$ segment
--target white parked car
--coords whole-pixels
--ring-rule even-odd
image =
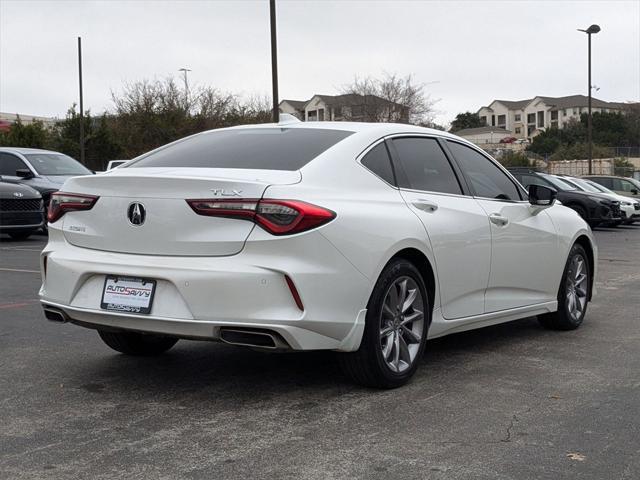
[[[640,201],[634,199],[628,196],[620,195],[604,186],[597,183],[587,178],[572,178],[572,180],[580,186],[589,187],[595,190],[588,190],[607,194],[613,197],[620,202],[620,208],[625,214],[625,224],[631,224],[637,221],[640,221]]]
[[[528,194],[503,167],[471,143],[445,132],[406,125],[335,122],[285,123],[245,126],[201,133],[159,148],[103,175],[70,179],[53,197],[49,213],[50,236],[41,258],[43,282],[39,295],[48,319],[95,328],[107,345],[125,354],[150,355],[169,350],[179,338],[214,340],[266,349],[337,350],[348,374],[361,384],[389,388],[405,383],[417,369],[427,339],[536,315],[548,328],[573,329],[582,323],[592,292],[598,254],[590,228],[574,211],[554,203],[554,190],[534,184]]]

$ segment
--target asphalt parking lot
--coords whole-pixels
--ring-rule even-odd
[[[596,230],[600,252],[598,293],[580,330],[560,333],[543,330],[534,318],[430,341],[420,370],[410,385],[394,391],[373,391],[352,385],[340,372],[331,353],[267,354],[214,343],[183,341],[160,358],[128,358],[109,350],[92,330],[46,322],[36,299],[39,285],[38,254],[45,242],[45,236],[18,242],[0,236],[0,479],[130,479],[297,478],[570,479],[640,479],[640,226]]]

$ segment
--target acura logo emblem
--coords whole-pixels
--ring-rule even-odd
[[[12,194],[16,197],[23,197],[23,193],[19,192],[15,192]]]
[[[130,204],[128,208],[127,215],[130,223],[135,226],[140,226],[144,224],[146,217],[146,209],[141,203],[135,202]]]

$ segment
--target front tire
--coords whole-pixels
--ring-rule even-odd
[[[177,343],[178,339],[176,338],[132,332],[111,332],[98,330],[98,334],[107,346],[121,353],[136,356],[153,356],[161,354],[167,351]]]
[[[546,328],[556,330],[572,330],[577,328],[582,324],[587,308],[590,296],[591,286],[591,273],[587,255],[583,247],[575,243],[568,256],[558,294],[558,311],[539,316],[537,320]]]
[[[364,332],[360,347],[357,352],[340,354],[340,360],[345,373],[353,380],[361,385],[378,388],[394,388],[404,385],[415,373],[425,348],[430,316],[430,306],[423,278],[415,266],[407,260],[397,258],[386,266],[376,284],[368,303]]]

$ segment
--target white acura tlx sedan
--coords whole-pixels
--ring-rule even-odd
[[[288,119],[278,124],[253,125],[203,132],[159,148],[101,175],[71,178],[51,199],[49,214],[49,242],[41,255],[42,279],[40,297],[47,319],[94,328],[109,347],[129,355],[155,355],[170,349],[180,338],[209,340],[273,350],[336,350],[347,374],[361,384],[386,388],[402,385],[416,372],[428,339],[535,315],[545,327],[566,330],[580,326],[592,295],[597,258],[596,244],[588,225],[572,210],[556,203],[554,189],[533,184],[527,192],[503,167],[476,146],[445,132],[406,125],[333,122],[302,123]]]

